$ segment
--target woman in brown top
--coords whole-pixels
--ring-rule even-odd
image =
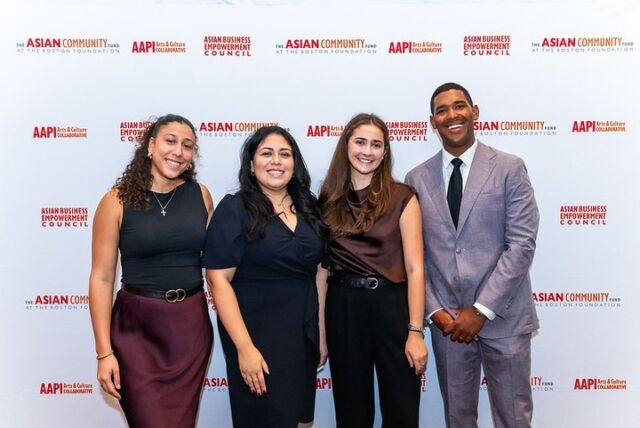
[[[325,325],[333,387],[337,427],[372,427],[374,419],[374,368],[378,379],[379,399],[384,427],[418,427],[420,391],[420,380],[426,366],[427,351],[423,335],[425,285],[423,267],[423,247],[420,209],[414,190],[408,186],[394,181],[391,175],[392,160],[387,127],[380,118],[372,114],[358,114],[347,124],[338,142],[320,194],[324,219],[331,231],[328,266],[328,288],[320,291],[321,315],[326,292]]]

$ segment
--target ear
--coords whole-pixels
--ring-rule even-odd
[[[151,150],[155,147],[155,137],[151,137],[149,140],[148,149]]]
[[[437,129],[435,123],[435,119],[433,115],[432,114],[429,118],[432,130],[435,132],[437,132]]]
[[[476,105],[474,105],[472,109],[473,113],[473,120],[476,121],[478,120],[479,116],[479,107]]]

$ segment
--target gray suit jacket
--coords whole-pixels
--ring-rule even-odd
[[[454,227],[448,207],[442,169],[442,151],[409,172],[404,180],[417,191],[422,211],[425,252],[425,277],[427,281],[426,312],[430,313],[439,308],[462,308],[471,306],[476,301],[495,312],[498,316],[492,321],[486,321],[479,335],[486,338],[500,338],[530,333],[539,326],[532,295],[529,271],[534,254],[539,220],[539,215],[532,187],[523,161],[517,157],[478,143],[466,184],[461,204],[458,229]]]

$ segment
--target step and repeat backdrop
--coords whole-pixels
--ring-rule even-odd
[[[208,186],[216,201],[236,189],[240,145],[258,126],[276,123],[289,129],[300,143],[317,192],[343,125],[357,112],[377,112],[390,126],[396,179],[438,151],[441,144],[429,125],[429,98],[437,85],[451,80],[466,85],[481,111],[475,134],[481,141],[525,158],[542,215],[533,273],[534,295],[541,326],[533,341],[532,387],[536,427],[579,427],[640,426],[637,322],[640,290],[636,268],[640,254],[638,168],[639,161],[640,35],[638,2],[363,2],[329,3],[315,2],[133,2],[1,2],[0,76],[3,192],[0,219],[2,237],[0,318],[2,325],[0,427],[117,427],[126,425],[116,401],[102,393],[95,378],[96,362],[88,308],[91,226],[97,203],[127,165],[136,139],[149,119],[169,112],[187,116],[198,129],[200,155],[197,164],[199,180]],[[203,387],[199,427],[231,426],[224,358],[216,335],[213,357]],[[443,427],[442,406],[432,358],[422,384],[421,427]],[[334,427],[330,369],[326,368],[317,377],[316,427]],[[480,384],[480,427],[492,427],[485,378]],[[215,320],[215,305],[210,301],[210,317]]]

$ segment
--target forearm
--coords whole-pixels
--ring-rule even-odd
[[[99,280],[91,277],[89,289],[89,305],[92,324],[95,341],[96,352],[98,356],[111,352],[112,348],[110,337],[110,329],[112,308],[113,296],[113,281]]]
[[[415,272],[409,275],[407,294],[409,314],[409,323],[415,326],[422,327],[424,323],[425,309],[425,284],[423,274],[420,272]]]
[[[320,266],[319,265],[316,277],[316,284],[318,296],[319,310],[319,320],[321,329],[324,325],[325,317],[325,311],[326,297],[328,286],[327,279],[328,275],[328,271]]]
[[[226,281],[216,281],[212,286],[212,294],[216,305],[217,315],[222,323],[233,342],[237,350],[253,345],[251,338],[241,313],[235,293],[230,283]]]

